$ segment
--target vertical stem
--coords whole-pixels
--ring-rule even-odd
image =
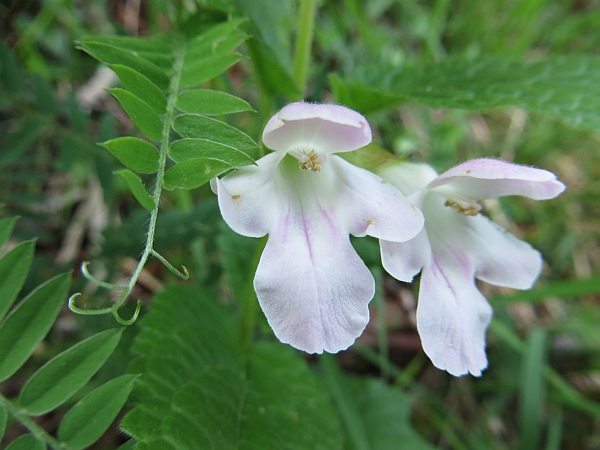
[[[294,62],[294,80],[299,89],[301,94],[301,98],[304,98],[307,75],[313,38],[314,21],[315,17],[317,0],[301,0],[300,9],[300,19],[296,42]]]
[[[388,368],[388,356],[389,352],[388,347],[388,338],[385,318],[386,314],[385,305],[384,290],[382,280],[382,271],[378,269],[376,270],[372,270],[376,283],[376,290],[374,300],[377,313],[377,325],[378,347],[381,375],[384,380],[387,380],[392,376]]]
[[[242,352],[248,348],[252,341],[256,324],[256,319],[259,304],[254,290],[253,281],[263,251],[267,241],[267,236],[260,239],[256,247],[253,259],[251,263],[251,269],[245,291],[245,296],[243,300],[242,311],[242,315],[240,323],[240,332],[239,341]]]

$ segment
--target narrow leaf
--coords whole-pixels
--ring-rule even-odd
[[[32,77],[33,90],[35,94],[38,108],[38,110],[46,114],[55,115],[58,111],[58,104],[54,94],[54,89],[42,78],[36,75]]]
[[[5,409],[1,404],[0,406],[0,440],[1,442],[5,432],[7,421],[7,414]]]
[[[72,128],[77,132],[87,134],[89,130],[89,122],[88,113],[82,111],[82,110],[74,92],[70,91],[67,96],[67,111],[69,118],[70,123]]]
[[[158,152],[155,146],[148,142],[134,137],[122,137],[99,144],[110,152],[123,164],[133,170],[138,172],[147,174],[154,173],[158,170],[159,164],[159,157]]]
[[[58,432],[58,437],[68,448],[76,450],[88,447],[101,437],[114,420],[125,403],[133,387],[136,375],[123,375],[104,384],[88,394],[67,413],[61,423]]]
[[[3,245],[7,242],[13,231],[15,224],[18,219],[18,217],[5,218],[7,219],[0,220],[0,250],[2,249]],[[1,270],[0,273],[1,275]]]
[[[45,444],[37,439],[34,435],[30,434],[27,434],[20,436],[11,443],[5,450],[45,450],[46,448]]]
[[[159,68],[154,64],[136,55],[132,52],[109,45],[88,41],[79,41],[77,47],[88,53],[93,57],[107,65],[112,65],[117,64],[129,67],[144,75],[164,92],[168,89],[170,81],[167,75]]]
[[[212,27],[186,42],[186,51],[184,63],[186,65],[193,61],[200,59],[204,59],[211,56],[222,55],[229,53],[234,50],[247,38],[246,34],[238,29],[241,24],[248,19],[242,18],[227,21],[216,25]]]
[[[132,93],[120,88],[107,89],[119,102],[134,123],[142,132],[155,141],[160,141],[162,138],[162,133],[163,125],[161,120],[156,113],[148,104]]]
[[[246,111],[256,112],[248,103],[241,99],[224,92],[202,89],[196,89],[185,92],[178,97],[176,105],[180,110],[191,113],[195,113],[207,115],[216,115],[234,113]]]
[[[100,44],[114,47],[128,51],[135,54],[147,53],[168,56],[172,54],[172,47],[167,40],[158,38],[145,38],[125,36],[90,36],[82,39],[77,43],[88,45],[91,43]]]
[[[236,53],[221,55],[196,61],[184,67],[180,82],[181,87],[188,88],[197,86],[216,77],[224,72],[243,58],[243,56]]]
[[[226,35],[213,39],[191,40],[186,47],[186,53],[184,61],[184,66],[188,66],[195,61],[229,53],[238,48],[240,44],[246,40],[248,36],[242,32],[236,31],[231,34]]]
[[[187,190],[194,189],[206,183],[216,176],[232,168],[232,166],[224,162],[218,160],[206,158],[194,158],[182,162],[172,167],[165,173],[164,180],[164,187],[169,190],[178,188]]]
[[[35,248],[35,240],[24,242],[18,245],[0,259],[0,320],[3,318],[10,308],[24,284],[30,267],[32,262]]]
[[[105,362],[115,349],[120,339],[123,329],[106,330],[80,342],[52,359],[42,367],[30,378],[21,391],[19,402],[28,414],[39,415],[52,410],[64,402],[84,386]]]
[[[1,78],[7,90],[16,94],[23,90],[23,73],[11,49],[10,50],[3,40],[0,44],[0,58],[2,70],[1,73]]]
[[[20,368],[49,331],[66,299],[71,282],[71,276],[69,272],[57,276],[41,285],[28,295],[8,316],[0,328],[0,381],[5,380]]]
[[[121,65],[110,65],[109,67],[117,73],[121,82],[125,88],[144,101],[158,114],[164,114],[166,109],[167,103],[166,98],[162,91],[152,82],[147,78],[132,68]]]
[[[521,361],[520,398],[520,408],[519,412],[521,444],[520,448],[524,450],[538,448],[542,432],[543,422],[542,416],[545,394],[544,372],[546,351],[545,350],[546,335],[544,329],[533,328],[528,335],[525,349]]]
[[[141,179],[134,173],[127,169],[126,169],[115,172],[115,173],[121,176],[126,182],[129,188],[134,196],[143,207],[149,211],[153,210],[155,206],[155,202],[152,196],[149,195],[142,183]]]
[[[178,140],[173,143],[169,149],[169,155],[174,161],[179,162],[195,158],[209,158],[219,160],[236,167],[253,164],[255,163],[253,159],[245,153],[232,147],[203,139],[196,139],[188,138]]]
[[[256,150],[257,146],[253,139],[241,131],[225,123],[212,118],[199,115],[185,114],[177,117],[174,122],[173,127],[180,135],[186,138],[195,138],[204,139],[230,146],[239,150],[248,151]]]

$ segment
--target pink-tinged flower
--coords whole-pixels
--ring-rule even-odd
[[[251,237],[269,236],[255,275],[254,285],[260,305],[277,337],[283,342],[310,353],[337,352],[350,346],[362,332],[369,319],[368,304],[374,294],[374,281],[372,275],[351,245],[348,235],[361,236],[369,235],[392,241],[405,241],[416,236],[423,226],[423,215],[395,188],[370,172],[352,165],[333,153],[356,150],[371,141],[371,131],[366,119],[356,112],[339,105],[293,103],[283,108],[267,124],[262,137],[265,145],[275,151],[260,159],[255,166],[245,166],[215,182],[222,215],[227,224],[239,234]]]
[[[415,239],[404,243],[381,240],[382,261],[385,269],[397,279],[408,282],[422,269],[417,315],[417,326],[424,350],[435,366],[457,377],[469,373],[478,377],[487,366],[485,347],[485,333],[492,317],[492,309],[475,284],[475,278],[494,285],[523,289],[530,289],[541,272],[543,262],[540,253],[479,213],[480,207],[477,200],[508,195],[519,195],[538,200],[554,198],[566,188],[551,172],[492,159],[477,159],[460,164],[439,176],[427,165],[406,163],[384,168],[377,173],[396,186],[416,205],[421,208],[425,219],[425,226]]]

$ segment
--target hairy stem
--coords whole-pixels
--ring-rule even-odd
[[[10,414],[31,432],[36,438],[49,446],[53,449],[67,449],[66,445],[62,444],[38,425],[21,409],[4,397],[0,395],[0,405]]]
[[[262,253],[266,245],[267,237],[263,237],[257,244],[251,265],[251,270],[245,292],[245,296],[243,300],[242,311],[242,315],[240,323],[240,335],[239,339],[240,347],[243,351],[248,348],[252,341],[256,324],[256,319],[259,304],[254,290],[253,281]]]
[[[305,88],[313,38],[313,34],[317,0],[301,0],[300,11],[300,18],[298,31],[296,39],[296,43],[294,61],[294,80],[299,89],[303,99],[305,92]]]

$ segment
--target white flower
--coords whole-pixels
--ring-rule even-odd
[[[426,165],[405,163],[387,167],[378,172],[384,179],[398,187],[424,214],[426,225],[416,238],[408,242],[388,242],[385,238],[380,241],[384,268],[397,279],[408,282],[422,269],[417,315],[417,326],[424,350],[435,366],[457,377],[469,373],[478,377],[487,366],[485,347],[485,333],[492,317],[492,308],[476,287],[475,278],[491,284],[521,289],[530,289],[541,272],[543,262],[540,253],[479,213],[478,200],[507,195],[520,195],[537,200],[553,198],[561,193],[565,187],[551,172],[492,159],[476,159],[461,164],[438,176],[432,168]]]
[[[374,281],[372,275],[351,245],[348,235],[361,236],[369,235],[395,242],[405,241],[416,236],[423,226],[423,215],[395,188],[372,173],[352,165],[333,153],[352,151],[370,143],[371,131],[366,119],[354,111],[338,105],[294,103],[285,107],[268,122],[263,134],[264,145],[276,151],[258,160],[256,166],[245,166],[215,182],[222,217],[236,233],[252,237],[269,236],[254,279],[254,285],[261,307],[277,337],[283,342],[310,353],[335,352],[345,349],[361,334],[369,319],[368,304],[374,294]]]

